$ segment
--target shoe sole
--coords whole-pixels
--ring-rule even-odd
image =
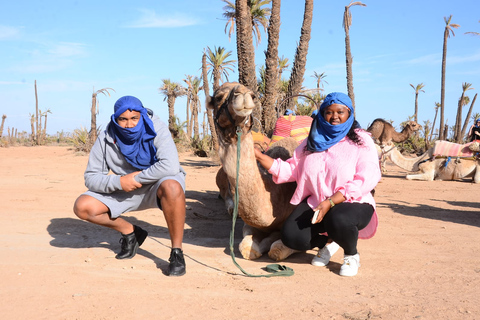
[[[118,255],[114,258],[121,260],[125,260],[132,259],[136,254],[139,247],[138,241],[134,248],[133,253],[131,256],[123,257],[118,257]]]
[[[170,277],[175,277],[182,276],[186,274],[186,270],[183,271],[183,272],[179,274],[174,274],[174,273],[167,275]]]

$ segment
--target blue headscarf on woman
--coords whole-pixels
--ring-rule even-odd
[[[146,169],[157,161],[156,154],[156,149],[153,143],[156,134],[153,123],[149,116],[146,109],[138,98],[131,96],[124,96],[117,100],[114,106],[114,114],[112,115],[109,127],[110,133],[114,138],[117,145],[127,161],[134,167],[138,169]],[[117,123],[116,119],[127,110],[140,112],[141,118],[135,127],[131,128],[123,128]]]
[[[346,94],[338,92],[334,92],[327,95],[320,107],[320,109],[313,120],[307,142],[307,150],[314,152],[324,151],[333,146],[346,136],[355,120],[353,107],[351,99]],[[344,105],[349,108],[350,112],[349,118],[343,123],[336,125],[332,125],[326,121],[323,115],[325,108],[333,104],[339,104]]]

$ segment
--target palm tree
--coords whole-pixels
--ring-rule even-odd
[[[349,5],[345,6],[343,21],[343,25],[345,32],[345,45],[346,63],[347,85],[348,94],[352,101],[353,108],[355,114],[355,100],[353,84],[352,58],[350,46],[349,30],[352,23],[352,17],[350,11],[350,7],[357,5],[366,7],[366,5],[359,1],[351,1]]]
[[[452,28],[459,28],[461,25],[451,23],[452,14],[448,18],[444,17],[444,20],[446,24],[444,32],[443,52],[442,61],[441,87],[441,96],[440,119],[439,140],[443,140],[446,138],[444,134],[444,112],[445,90],[445,86],[446,64],[447,46],[447,42],[451,32],[455,36],[454,32]]]
[[[2,136],[4,128],[4,124],[7,117],[4,113],[2,116],[2,119],[0,127],[0,139]]]
[[[38,99],[37,88],[36,79],[34,83],[35,95],[36,106],[35,121],[35,131],[32,132],[33,141],[34,140],[36,145],[39,145],[40,141],[40,127],[39,120],[40,122],[39,116]],[[32,128],[33,130],[33,126],[32,124]]]
[[[262,124],[265,132],[269,137],[273,132],[277,118],[275,111],[275,105],[278,95],[279,65],[278,51],[280,24],[280,12],[281,0],[272,0],[272,5],[268,29],[268,44],[266,54],[264,78],[264,100],[262,105],[263,107]]]
[[[456,117],[455,128],[454,141],[458,143],[464,138],[461,134],[461,126],[462,116],[463,106],[467,105],[470,102],[468,97],[465,96],[465,92],[468,90],[474,89],[475,88],[471,88],[472,83],[466,83],[466,82],[462,84],[462,94],[458,102],[457,113]],[[468,115],[467,118],[465,119],[468,119]]]
[[[308,52],[309,41],[311,37],[311,26],[313,18],[313,0],[305,0],[305,6],[303,22],[301,30],[301,34],[299,43],[296,50],[295,58],[290,77],[290,81],[289,83],[287,97],[292,97],[296,95],[300,92],[304,78],[305,69],[306,65],[306,59]],[[295,103],[294,99],[290,99],[288,104],[289,108],[293,108]]]
[[[167,100],[167,102],[169,113],[169,120],[168,118],[169,129],[172,134],[174,138],[177,138],[179,132],[175,128],[175,122],[174,115],[175,117],[174,107],[176,98],[182,96],[186,95],[186,91],[184,87],[182,87],[178,82],[173,82],[169,79],[162,79],[163,84],[159,89],[160,93],[165,96],[164,101]]]
[[[95,89],[94,88],[92,95],[91,116],[91,126],[89,134],[89,139],[92,144],[96,141],[98,133],[97,128],[96,116],[99,114],[99,105],[97,99],[97,95],[100,94],[100,93],[110,97],[110,92],[107,90],[111,90],[115,92],[115,90],[111,88],[105,88],[95,91]]]
[[[284,58],[283,54],[282,56],[278,61],[278,79],[281,80],[283,71],[289,67],[291,65],[287,62],[289,62],[289,59],[288,58]]]
[[[209,90],[208,78],[207,57],[205,50],[202,56],[202,76],[204,92],[206,99],[209,99],[210,95]],[[215,127],[212,114],[212,110],[208,108],[206,108],[207,117],[211,133],[212,139],[213,149],[218,152],[218,138]]]
[[[423,90],[424,84],[422,83],[415,86],[411,84],[410,85],[415,91],[415,108],[414,117],[414,121],[418,123],[418,98],[419,92],[426,92]]]
[[[323,91],[323,83],[327,83],[327,84],[329,83],[325,80],[323,79],[326,77],[325,72],[320,73],[320,74],[315,71],[314,70],[314,74],[311,76],[316,79],[316,86],[317,90],[322,91]]]
[[[438,112],[438,110],[440,107],[441,106],[440,103],[436,102],[435,103],[435,114],[432,126],[431,132],[430,134],[430,138],[427,140],[431,142],[432,141],[432,137],[434,130],[436,120]]]
[[[220,86],[220,80],[225,79],[227,82],[228,80],[229,71],[234,72],[233,66],[235,65],[236,60],[226,60],[231,56],[232,52],[230,51],[227,52],[224,47],[214,47],[213,51],[207,46],[207,60],[208,58],[207,67],[207,71],[210,71],[213,82],[213,91],[216,91]]]
[[[255,92],[257,92],[256,87],[255,60],[255,55],[252,36],[253,28],[251,8],[251,1],[247,0],[236,0],[235,7],[236,36],[239,82]]]
[[[267,30],[268,22],[268,18],[271,13],[271,8],[264,8],[263,6],[267,5],[273,0],[248,0],[248,6],[250,7],[252,23],[253,28],[252,31],[255,38],[257,46],[261,43],[261,39],[260,26],[262,26],[265,33]],[[235,4],[227,0],[221,0],[227,5],[223,7],[224,12],[223,15],[227,20],[225,28],[225,33],[227,33],[227,29],[230,24],[228,35],[230,40],[232,35],[235,28],[236,10]]]
[[[477,96],[477,94],[476,93],[470,105],[469,110],[465,119],[461,133],[461,137],[465,137],[468,124],[468,120],[472,117],[471,116],[473,110],[474,104],[476,100]],[[477,113],[472,116],[474,121],[479,118],[478,113]]]
[[[42,118],[43,117],[45,118],[43,131],[42,132],[42,140],[45,141],[46,141],[46,135],[47,121],[47,117],[48,113],[52,113],[50,109],[47,109],[45,112],[41,113],[40,113]]]
[[[201,79],[195,76],[187,75],[183,81],[187,84],[187,97],[190,102],[190,106],[191,114],[192,115],[190,124],[187,123],[187,132],[189,139],[192,131],[191,128],[193,125],[193,133],[195,139],[199,137],[199,124],[198,115],[200,112],[201,105],[200,104],[200,100],[198,95],[199,91],[203,89],[201,85]]]

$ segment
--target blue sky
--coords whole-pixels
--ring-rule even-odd
[[[91,92],[106,87],[115,89],[111,96],[99,96],[100,110],[97,123],[103,127],[107,124],[116,100],[125,95],[134,95],[167,122],[167,103],[158,90],[165,78],[184,84],[185,75],[199,75],[203,50],[207,47],[221,46],[232,52],[232,58],[236,60],[235,37],[230,41],[224,31],[226,22],[222,17],[224,4],[221,0],[135,1],[93,1],[89,0],[37,1],[2,1],[0,6],[0,113],[7,115],[4,131],[6,136],[8,127],[30,132],[29,115],[35,113],[34,81],[37,81],[39,108],[44,111],[49,109],[47,130],[50,135],[61,131],[70,132],[78,128],[90,126]],[[357,120],[365,127],[378,117],[393,121],[396,127],[414,113],[414,91],[409,85],[425,84],[424,91],[419,96],[419,122],[433,121],[435,102],[440,102],[441,65],[445,17],[453,15],[452,22],[461,26],[448,41],[445,116],[448,124],[454,124],[457,103],[462,91],[462,82],[471,83],[474,90],[466,91],[471,100],[480,87],[480,37],[464,33],[469,31],[480,32],[480,3],[476,0],[401,1],[365,0],[366,7],[355,6],[351,8],[353,19],[350,32]],[[342,22],[344,8],[350,1],[316,1],[314,5],[314,14],[304,87],[315,88],[314,72],[326,74],[325,92],[346,91],[344,33]],[[304,6],[302,1],[283,0],[282,4],[279,55],[289,58],[292,65],[302,23]],[[258,67],[264,63],[264,52],[267,44],[266,35],[262,33],[262,41],[256,49],[256,63]],[[186,99],[177,99],[176,114],[185,120]],[[230,74],[229,80],[236,81],[239,75],[235,72]],[[480,113],[480,101],[477,101],[474,112]],[[202,111],[204,111],[204,96],[202,91]]]

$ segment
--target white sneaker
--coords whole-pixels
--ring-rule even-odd
[[[339,247],[338,243],[332,242],[323,247],[323,248],[319,250],[318,254],[312,259],[311,264],[315,266],[326,266],[329,262],[332,256],[336,253],[339,248]]]
[[[358,269],[360,266],[360,260],[358,252],[356,255],[345,255],[344,258],[344,264],[341,266],[339,274],[342,276],[354,276],[358,273]]]

